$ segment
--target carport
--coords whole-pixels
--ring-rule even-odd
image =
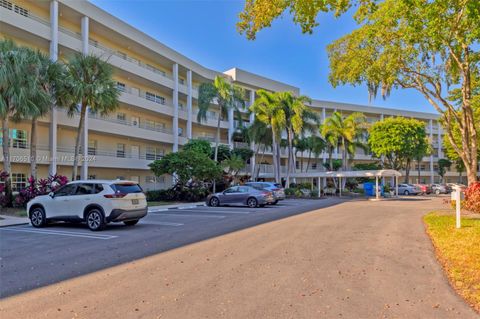
[[[380,195],[379,188],[379,179],[386,177],[391,177],[395,178],[395,196],[398,196],[398,177],[401,177],[402,175],[399,171],[390,169],[386,169],[382,170],[369,170],[347,171],[323,171],[317,172],[297,173],[293,173],[289,176],[292,178],[298,178],[311,179],[313,187],[313,181],[317,178],[317,183],[319,190],[323,190],[323,186],[327,184],[326,183],[327,178],[339,178],[339,186],[342,185],[342,179],[347,178],[361,178],[359,177],[371,178],[375,177],[376,193],[376,199],[379,199]],[[259,174],[263,177],[273,177],[273,174]],[[339,189],[339,195],[342,196],[342,187],[340,186]],[[320,198],[320,191],[318,195]]]

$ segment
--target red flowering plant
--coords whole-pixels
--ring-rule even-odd
[[[476,182],[472,184],[465,190],[465,208],[475,213],[480,213],[480,182]]]
[[[37,181],[33,176],[28,179],[28,186],[20,191],[15,200],[15,205],[25,207],[29,201],[37,196],[41,195],[45,195],[51,192],[68,183],[68,178],[65,176],[56,174],[50,176],[46,179],[41,179]]]
[[[5,187],[4,182],[6,178],[7,178],[9,174],[5,171],[0,171],[0,207],[5,207],[9,202],[4,192],[5,192]]]

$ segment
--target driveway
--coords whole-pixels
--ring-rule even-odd
[[[352,201],[264,224],[186,246],[11,297],[0,302],[0,314],[2,318],[94,318],[362,318],[479,318],[451,289],[433,253],[431,244],[425,233],[421,218],[424,213],[437,207],[442,207],[441,199],[424,199],[415,197],[405,200],[378,202]]]

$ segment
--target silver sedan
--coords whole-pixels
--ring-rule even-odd
[[[206,202],[208,206],[216,207],[222,205],[246,205],[252,208],[258,207],[258,206],[262,207],[267,204],[271,204],[276,201],[273,193],[267,190],[255,188],[250,186],[235,186],[225,190],[225,191],[209,195],[207,198]]]

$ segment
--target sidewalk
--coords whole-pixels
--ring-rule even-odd
[[[27,224],[30,222],[28,218],[24,217],[17,217],[4,215],[0,215],[0,227],[4,227],[18,225]]]
[[[206,202],[202,201],[200,202],[184,203],[168,205],[152,206],[148,207],[148,212],[157,212],[164,211],[172,209],[183,209],[194,208],[198,206],[205,206],[205,203]]]

